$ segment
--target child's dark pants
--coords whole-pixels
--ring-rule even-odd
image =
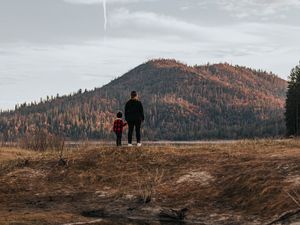
[[[135,121],[128,121],[128,128],[129,126],[128,135],[128,143],[131,144],[132,144],[132,137],[134,128],[135,126],[136,134],[137,143],[139,143],[141,142],[141,136],[140,132],[141,126],[141,121],[139,120]]]
[[[121,141],[122,143],[122,133],[116,133],[116,138],[117,136],[116,142],[117,146],[121,146],[122,145]]]

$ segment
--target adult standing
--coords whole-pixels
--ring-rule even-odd
[[[140,147],[141,145],[141,134],[140,130],[141,128],[141,124],[144,120],[144,114],[142,102],[138,100],[138,96],[136,91],[132,91],[131,94],[131,99],[126,103],[125,110],[125,120],[127,121],[129,130],[128,131],[128,146],[132,146],[132,138],[134,127],[136,132],[137,146]]]

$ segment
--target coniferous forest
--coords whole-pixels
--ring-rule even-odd
[[[284,115],[284,109],[286,94],[287,82],[270,73],[239,66],[234,66],[227,64],[220,64],[196,66],[191,67],[174,60],[152,60],[137,67],[106,85],[91,91],[81,90],[71,95],[50,97],[39,102],[26,103],[16,106],[14,110],[0,113],[0,134],[3,141],[14,141],[39,130],[46,132],[50,135],[59,135],[71,140],[87,139],[106,140],[113,138],[112,125],[116,112],[124,110],[124,106],[132,90],[136,90],[139,94],[145,110],[145,122],[143,126],[143,138],[149,140],[190,140],[213,139],[228,139],[281,136],[286,134]]]
[[[287,132],[288,135],[297,136],[299,136],[300,132],[300,65],[298,65],[294,68],[293,68],[289,77],[288,88],[286,102],[285,106],[286,110],[285,113]]]

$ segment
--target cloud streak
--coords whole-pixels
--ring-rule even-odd
[[[104,29],[106,32],[107,28],[107,11],[106,4],[106,0],[103,0],[103,7],[104,21]]]

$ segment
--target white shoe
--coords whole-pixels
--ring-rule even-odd
[[[137,143],[137,147],[141,147],[143,145],[141,143]]]
[[[132,147],[133,145],[132,144],[128,144],[128,147]]]

